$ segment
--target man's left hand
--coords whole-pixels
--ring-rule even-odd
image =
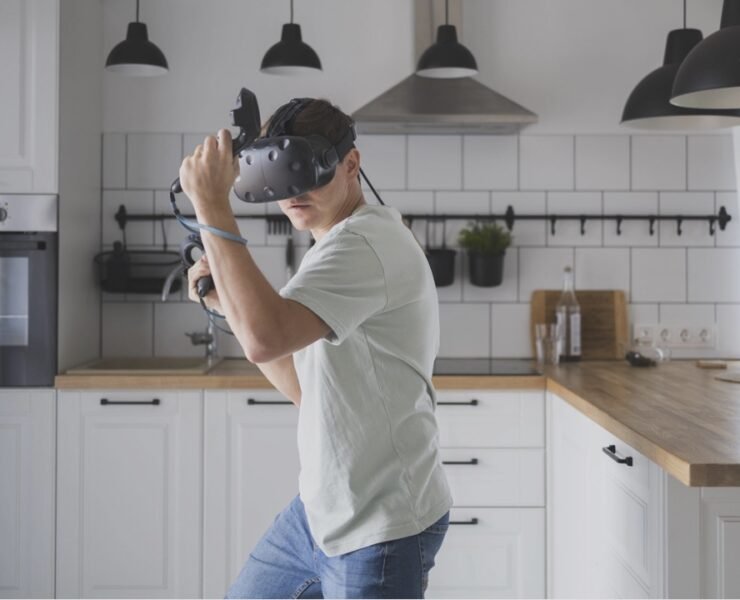
[[[179,174],[182,188],[192,202],[196,212],[213,209],[224,209],[229,207],[229,192],[238,173],[238,163],[232,152],[232,140],[230,132],[226,129],[220,129],[216,136],[207,136],[202,144],[198,145],[192,154],[186,157],[181,164]]]

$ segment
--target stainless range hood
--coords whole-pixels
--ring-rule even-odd
[[[527,109],[471,78],[447,79],[431,79],[412,74],[359,109],[352,115],[360,133],[391,134],[437,133],[516,134],[523,127],[537,121],[537,116]],[[431,43],[439,19],[435,19],[432,0],[415,0],[415,32],[417,57]],[[457,2],[450,4],[452,10],[450,22],[460,28],[461,4]]]

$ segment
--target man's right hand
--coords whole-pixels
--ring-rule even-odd
[[[203,255],[188,271],[188,295],[190,300],[200,304],[200,297],[198,296],[196,284],[199,279],[205,276],[212,275],[208,264],[206,255]],[[213,289],[202,299],[209,309],[218,311],[221,314],[223,314],[217,290]]]

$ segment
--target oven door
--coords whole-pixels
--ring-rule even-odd
[[[57,233],[0,233],[0,387],[13,387],[30,386],[37,387],[52,386],[56,372],[57,340]]]

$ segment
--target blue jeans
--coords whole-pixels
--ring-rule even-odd
[[[297,496],[276,518],[272,525],[255,547],[241,571],[227,593],[226,598],[422,598],[427,585],[428,573],[433,566],[435,556],[440,548],[448,527],[449,512],[425,530],[416,535],[376,544],[334,557],[327,557],[316,544],[310,533],[302,500]]]

